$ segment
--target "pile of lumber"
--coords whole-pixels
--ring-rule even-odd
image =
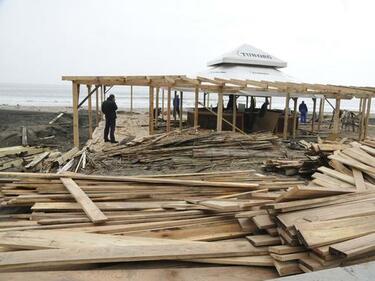
[[[0,215],[0,270],[33,270],[47,268],[51,271],[62,265],[66,269],[75,266],[103,263],[130,263],[138,261],[177,261],[193,263],[197,266],[240,265],[254,267],[266,267],[282,276],[359,263],[375,259],[375,198],[374,147],[353,142],[349,148],[333,153],[332,158],[344,170],[361,172],[364,184],[357,184],[357,176],[345,174],[340,180],[347,185],[342,186],[334,180],[337,170],[326,168],[324,172],[331,170],[331,184],[321,185],[318,180],[307,184],[290,177],[260,175],[255,170],[139,176],[110,176],[84,175],[70,172],[57,174],[41,173],[0,173],[2,204],[6,209],[23,206],[27,211]]]
[[[191,169],[204,167],[221,166],[228,166],[228,161],[234,161],[246,163],[260,163],[265,158],[281,157],[282,153],[274,145],[279,139],[270,133],[265,133],[246,135],[230,132],[223,132],[219,133],[206,130],[198,130],[192,128],[181,131],[177,131],[144,137],[136,139],[131,139],[126,143],[104,149],[103,153],[93,155],[93,160],[100,165],[101,162],[113,167],[117,163],[111,162],[104,162],[112,159],[115,156],[121,157],[121,165],[130,165],[134,168],[147,166],[151,169],[159,170],[161,166],[167,169]]]
[[[62,153],[57,150],[46,147],[22,146],[14,146],[12,147],[8,147],[0,148],[0,171],[17,171],[38,172],[75,171],[77,172],[79,168],[85,168],[87,160],[86,147],[81,150],[74,148],[64,153]]]
[[[301,181],[288,177],[265,176],[253,170],[237,171],[144,176],[107,176],[85,175],[67,172],[58,174],[44,173],[0,173],[1,185],[2,205],[9,213],[0,215],[0,270],[26,270],[47,267],[51,270],[60,265],[69,266],[83,264],[162,260],[193,262],[199,266],[206,264],[261,266],[273,268],[273,260],[269,255],[267,247],[253,245],[245,238],[254,232],[255,228],[245,220],[236,217],[237,213],[250,212],[272,202],[289,188],[301,185]],[[8,211],[13,208],[18,209],[17,214]]]

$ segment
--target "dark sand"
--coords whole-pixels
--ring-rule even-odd
[[[4,147],[21,145],[22,130],[22,126],[26,126],[28,133],[28,145],[47,146],[56,148],[63,152],[69,150],[72,146],[73,133],[72,122],[72,113],[64,113],[64,115],[54,123],[50,125],[48,123],[61,112],[59,111],[51,112],[20,110],[14,110],[0,109],[0,147]],[[86,143],[88,136],[88,120],[87,111],[81,109],[79,122],[80,128],[80,141],[82,145]],[[95,114],[93,114],[93,124],[96,124],[95,118]]]

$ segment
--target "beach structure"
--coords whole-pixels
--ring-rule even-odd
[[[248,45],[243,45],[238,48],[208,63],[209,68],[193,77],[189,77],[185,75],[121,76],[63,76],[61,80],[72,81],[73,115],[73,140],[75,146],[79,147],[79,108],[87,102],[89,118],[89,137],[92,136],[93,126],[93,110],[97,116],[96,120],[99,120],[101,103],[110,89],[115,86],[131,86],[131,110],[133,110],[134,87],[141,86],[149,88],[149,133],[153,134],[158,121],[155,116],[159,109],[159,101],[162,100],[162,114],[166,114],[166,132],[171,131],[171,114],[172,92],[178,91],[182,94],[180,98],[180,112],[183,113],[183,94],[194,95],[194,107],[191,114],[191,125],[197,127],[199,123],[200,108],[215,117],[217,132],[222,131],[224,125],[244,134],[243,126],[239,126],[237,115],[242,113],[237,112],[236,102],[233,102],[233,108],[230,113],[231,117],[224,113],[224,96],[231,96],[234,101],[238,96],[267,98],[280,97],[285,100],[285,107],[283,113],[282,135],[284,139],[296,136],[297,120],[297,108],[298,98],[311,98],[313,102],[313,113],[311,125],[311,132],[319,132],[324,112],[324,102],[334,98],[334,105],[330,104],[334,108],[333,123],[330,137],[334,140],[340,133],[340,104],[343,99],[351,99],[356,98],[360,99],[359,114],[360,118],[359,122],[358,139],[364,139],[367,135],[368,122],[371,108],[371,100],[375,93],[375,88],[369,87],[346,86],[304,83],[282,72],[280,68],[286,67],[287,63],[263,51]],[[213,94],[217,95],[217,109],[209,108],[206,97]],[[82,97],[81,88],[84,84],[87,88],[87,93]],[[200,93],[204,93],[203,102],[199,100]],[[289,107],[290,100],[293,100],[293,111]],[[93,109],[92,100],[95,96],[95,109]],[[319,119],[316,118],[316,111],[319,111]],[[164,99],[166,99],[166,108],[164,108]],[[182,129],[182,118],[179,123]],[[316,107],[319,99],[319,108]]]

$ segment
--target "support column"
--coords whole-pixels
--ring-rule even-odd
[[[323,97],[324,98],[320,98],[319,113],[318,128],[318,132],[320,131],[321,125],[324,119],[324,104],[325,98]]]
[[[154,132],[154,89],[151,85],[149,88],[149,133],[151,136]]]
[[[163,87],[162,92],[162,101],[161,116],[163,121],[164,121],[165,109],[164,103],[165,97],[165,90]]]
[[[88,139],[92,139],[93,130],[92,125],[92,99],[90,94],[91,92],[91,85],[87,85],[88,95],[88,132]]]
[[[168,86],[167,102],[167,132],[170,132],[171,128],[171,88],[169,87]]]
[[[158,124],[159,110],[158,112],[159,106],[159,93],[160,89],[158,86],[156,89],[156,99],[155,97],[156,102],[155,102],[156,104],[155,109],[154,113],[155,111],[155,117],[154,115],[155,121],[154,119],[155,123],[155,128],[159,127],[158,126]]]
[[[293,98],[294,105],[293,112],[293,127],[292,134],[294,140],[296,136],[297,122],[297,106],[298,98],[294,97],[296,98]]]
[[[365,117],[365,110],[364,110],[366,102],[366,98],[360,98],[359,111],[360,118],[359,123],[358,138],[360,141],[363,140],[364,131]]]
[[[133,85],[131,85],[130,88],[130,111],[132,114],[133,110]]]
[[[207,93],[207,106],[209,109],[210,105],[210,93]]]
[[[364,131],[364,135],[363,139],[365,139],[367,137],[368,131],[369,120],[371,107],[371,97],[368,97],[367,101],[367,105],[365,121]]]
[[[313,102],[313,109],[312,120],[311,127],[311,131],[313,134],[315,127],[316,111],[316,98],[312,98]]]
[[[236,126],[237,110],[237,99],[236,95],[234,95],[233,104],[233,109],[232,124],[232,131],[235,132],[236,130]]]
[[[203,95],[203,106],[206,107],[207,106],[206,103],[206,92],[204,92]]]
[[[272,96],[270,96],[269,99],[269,110],[273,109],[272,108]]]
[[[223,96],[222,89],[220,89],[218,95],[218,101],[217,106],[218,104],[217,111],[217,132],[221,132],[222,131],[223,107]]]
[[[249,96],[246,96],[246,103],[245,108],[249,108],[249,104],[248,106],[249,100]]]
[[[289,113],[288,115],[289,109],[289,107],[290,93],[287,93],[286,98],[284,113],[284,120],[283,137],[285,139],[287,139],[288,133],[288,121]]]
[[[73,142],[75,147],[79,148],[80,143],[79,142],[79,116],[78,112],[79,96],[80,85],[78,83],[74,82],[72,84],[73,108]]]
[[[101,106],[104,101],[104,85],[101,85],[100,88],[100,104]],[[101,120],[103,120],[103,114],[100,110]]]
[[[96,127],[98,127],[100,115],[99,110],[99,92],[98,87],[95,92],[96,96]]]
[[[199,87],[197,87],[199,86],[195,87],[195,100],[194,117],[194,127],[198,127],[199,111],[198,105],[199,99]]]
[[[180,109],[179,124],[179,129],[182,130],[183,113],[183,93],[184,92],[180,91]]]
[[[333,139],[335,139],[337,138],[339,134],[340,120],[340,98],[336,98],[336,104],[334,117],[333,130],[332,135]]]

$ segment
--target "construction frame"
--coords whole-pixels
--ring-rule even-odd
[[[368,127],[371,108],[371,100],[375,95],[375,87],[361,87],[303,83],[277,82],[247,80],[199,77],[191,78],[184,75],[162,75],[158,76],[63,76],[62,80],[72,82],[73,127],[73,142],[75,147],[79,147],[79,109],[87,100],[89,139],[92,138],[93,128],[93,115],[92,96],[95,96],[95,111],[97,124],[102,117],[100,106],[105,99],[108,92],[113,86],[130,86],[130,110],[133,111],[134,86],[149,87],[149,133],[153,134],[157,120],[154,115],[156,97],[156,108],[159,108],[160,89],[162,89],[162,111],[165,112],[164,101],[166,90],[167,108],[166,132],[171,131],[171,91],[179,91],[194,94],[194,127],[198,127],[199,105],[206,107],[206,104],[199,103],[199,93],[218,94],[218,108],[217,113],[210,111],[217,116],[217,124],[216,128],[218,132],[222,131],[223,121],[230,124],[233,130],[243,133],[236,125],[236,105],[233,109],[233,121],[229,122],[223,118],[223,99],[224,95],[264,97],[285,97],[283,138],[288,139],[288,127],[289,103],[292,98],[294,105],[292,136],[296,137],[297,103],[297,98],[312,98],[314,106],[312,122],[312,131],[315,131],[315,116],[317,99],[320,99],[319,106],[319,116],[321,116],[324,109],[324,102],[327,98],[335,100],[332,132],[331,136],[334,140],[339,135],[340,127],[340,104],[342,99],[349,99],[356,98],[360,99],[359,113],[361,117],[359,122],[358,139],[363,140],[368,135]],[[80,101],[80,85],[87,85],[87,95]],[[322,118],[318,118],[317,130],[320,130]],[[182,115],[183,98],[181,96],[180,105]],[[180,129],[183,124],[180,120]]]

